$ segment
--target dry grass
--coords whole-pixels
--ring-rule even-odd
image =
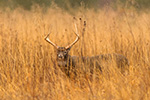
[[[133,14],[121,12],[106,11],[102,11],[95,13],[91,11],[87,11],[83,14],[79,12],[76,16],[76,18],[81,18],[87,21],[87,25],[85,33],[84,40],[77,43],[72,49],[70,53],[72,55],[81,55],[81,45],[84,44],[82,52],[84,56],[89,56],[108,53],[119,53],[125,55],[129,59],[130,63],[130,73],[128,76],[124,76],[117,71],[113,68],[108,68],[104,74],[99,76],[100,80],[97,82],[93,81],[88,83],[86,79],[82,77],[78,79],[80,81],[75,82],[67,78],[55,64],[55,51],[53,47],[46,42],[45,43],[44,37],[49,31],[52,33],[50,37],[52,41],[61,46],[65,46],[72,42],[75,38],[74,32],[73,16],[59,10],[54,10],[50,9],[47,13],[43,14],[39,11],[26,12],[22,10],[18,10],[11,12],[1,12],[0,15],[0,96],[1,100],[149,100],[150,96],[150,51],[150,14],[144,14],[146,13],[138,14]],[[78,27],[80,36],[82,36],[81,31],[83,26],[79,20],[77,20]]]

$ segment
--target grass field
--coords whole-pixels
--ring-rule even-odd
[[[49,9],[48,13],[41,13],[41,11],[34,11],[29,12],[18,9],[19,10],[12,11],[0,12],[0,99],[3,100],[149,100],[150,98],[150,13],[140,13],[125,11],[121,11],[115,12],[108,9],[95,12],[88,10],[82,13],[80,12],[75,15],[71,15],[67,13],[60,10],[55,10]],[[44,40],[44,36],[51,31],[50,39],[58,45],[61,46],[66,46],[72,42],[76,38],[72,31],[75,31],[73,17],[76,16],[76,21],[81,39],[79,42],[74,45],[70,53],[72,55],[81,56],[82,51],[84,56],[90,56],[109,53],[117,53],[125,55],[128,59],[130,63],[130,74],[126,76],[123,75],[113,68],[109,69],[101,75],[99,76],[100,80],[91,82],[87,80],[83,77],[79,77],[77,83],[67,77],[56,65],[56,52],[53,46],[49,44]],[[82,35],[83,21],[87,21],[86,29],[83,38]],[[80,17],[83,20],[79,20]]]

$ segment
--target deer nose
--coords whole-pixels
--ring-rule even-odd
[[[58,55],[58,58],[63,58],[63,56],[62,55]]]

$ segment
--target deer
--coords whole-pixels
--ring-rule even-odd
[[[57,58],[56,56],[56,58],[57,64],[60,68],[66,75],[70,77],[70,75],[72,72],[76,75],[78,73],[76,73],[79,67],[80,68],[83,63],[86,67],[87,65],[89,69],[91,74],[93,74],[94,70],[94,65],[95,67],[95,69],[99,71],[97,72],[103,72],[102,66],[103,68],[103,62],[111,62],[112,60],[115,61],[117,67],[121,69],[122,73],[127,67],[128,69],[129,64],[128,59],[123,55],[115,53],[111,54],[102,54],[94,56],[87,57],[85,56],[73,56],[69,54],[69,52],[74,45],[79,41],[80,37],[77,30],[76,24],[75,23],[76,32],[74,32],[76,36],[76,38],[72,43],[65,47],[61,47],[52,42],[49,38],[50,33],[45,36],[45,40],[50,44],[55,47],[56,51]],[[125,67],[126,65],[126,68]]]

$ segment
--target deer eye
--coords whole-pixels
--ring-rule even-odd
[[[64,51],[64,54],[67,54],[67,51]]]

